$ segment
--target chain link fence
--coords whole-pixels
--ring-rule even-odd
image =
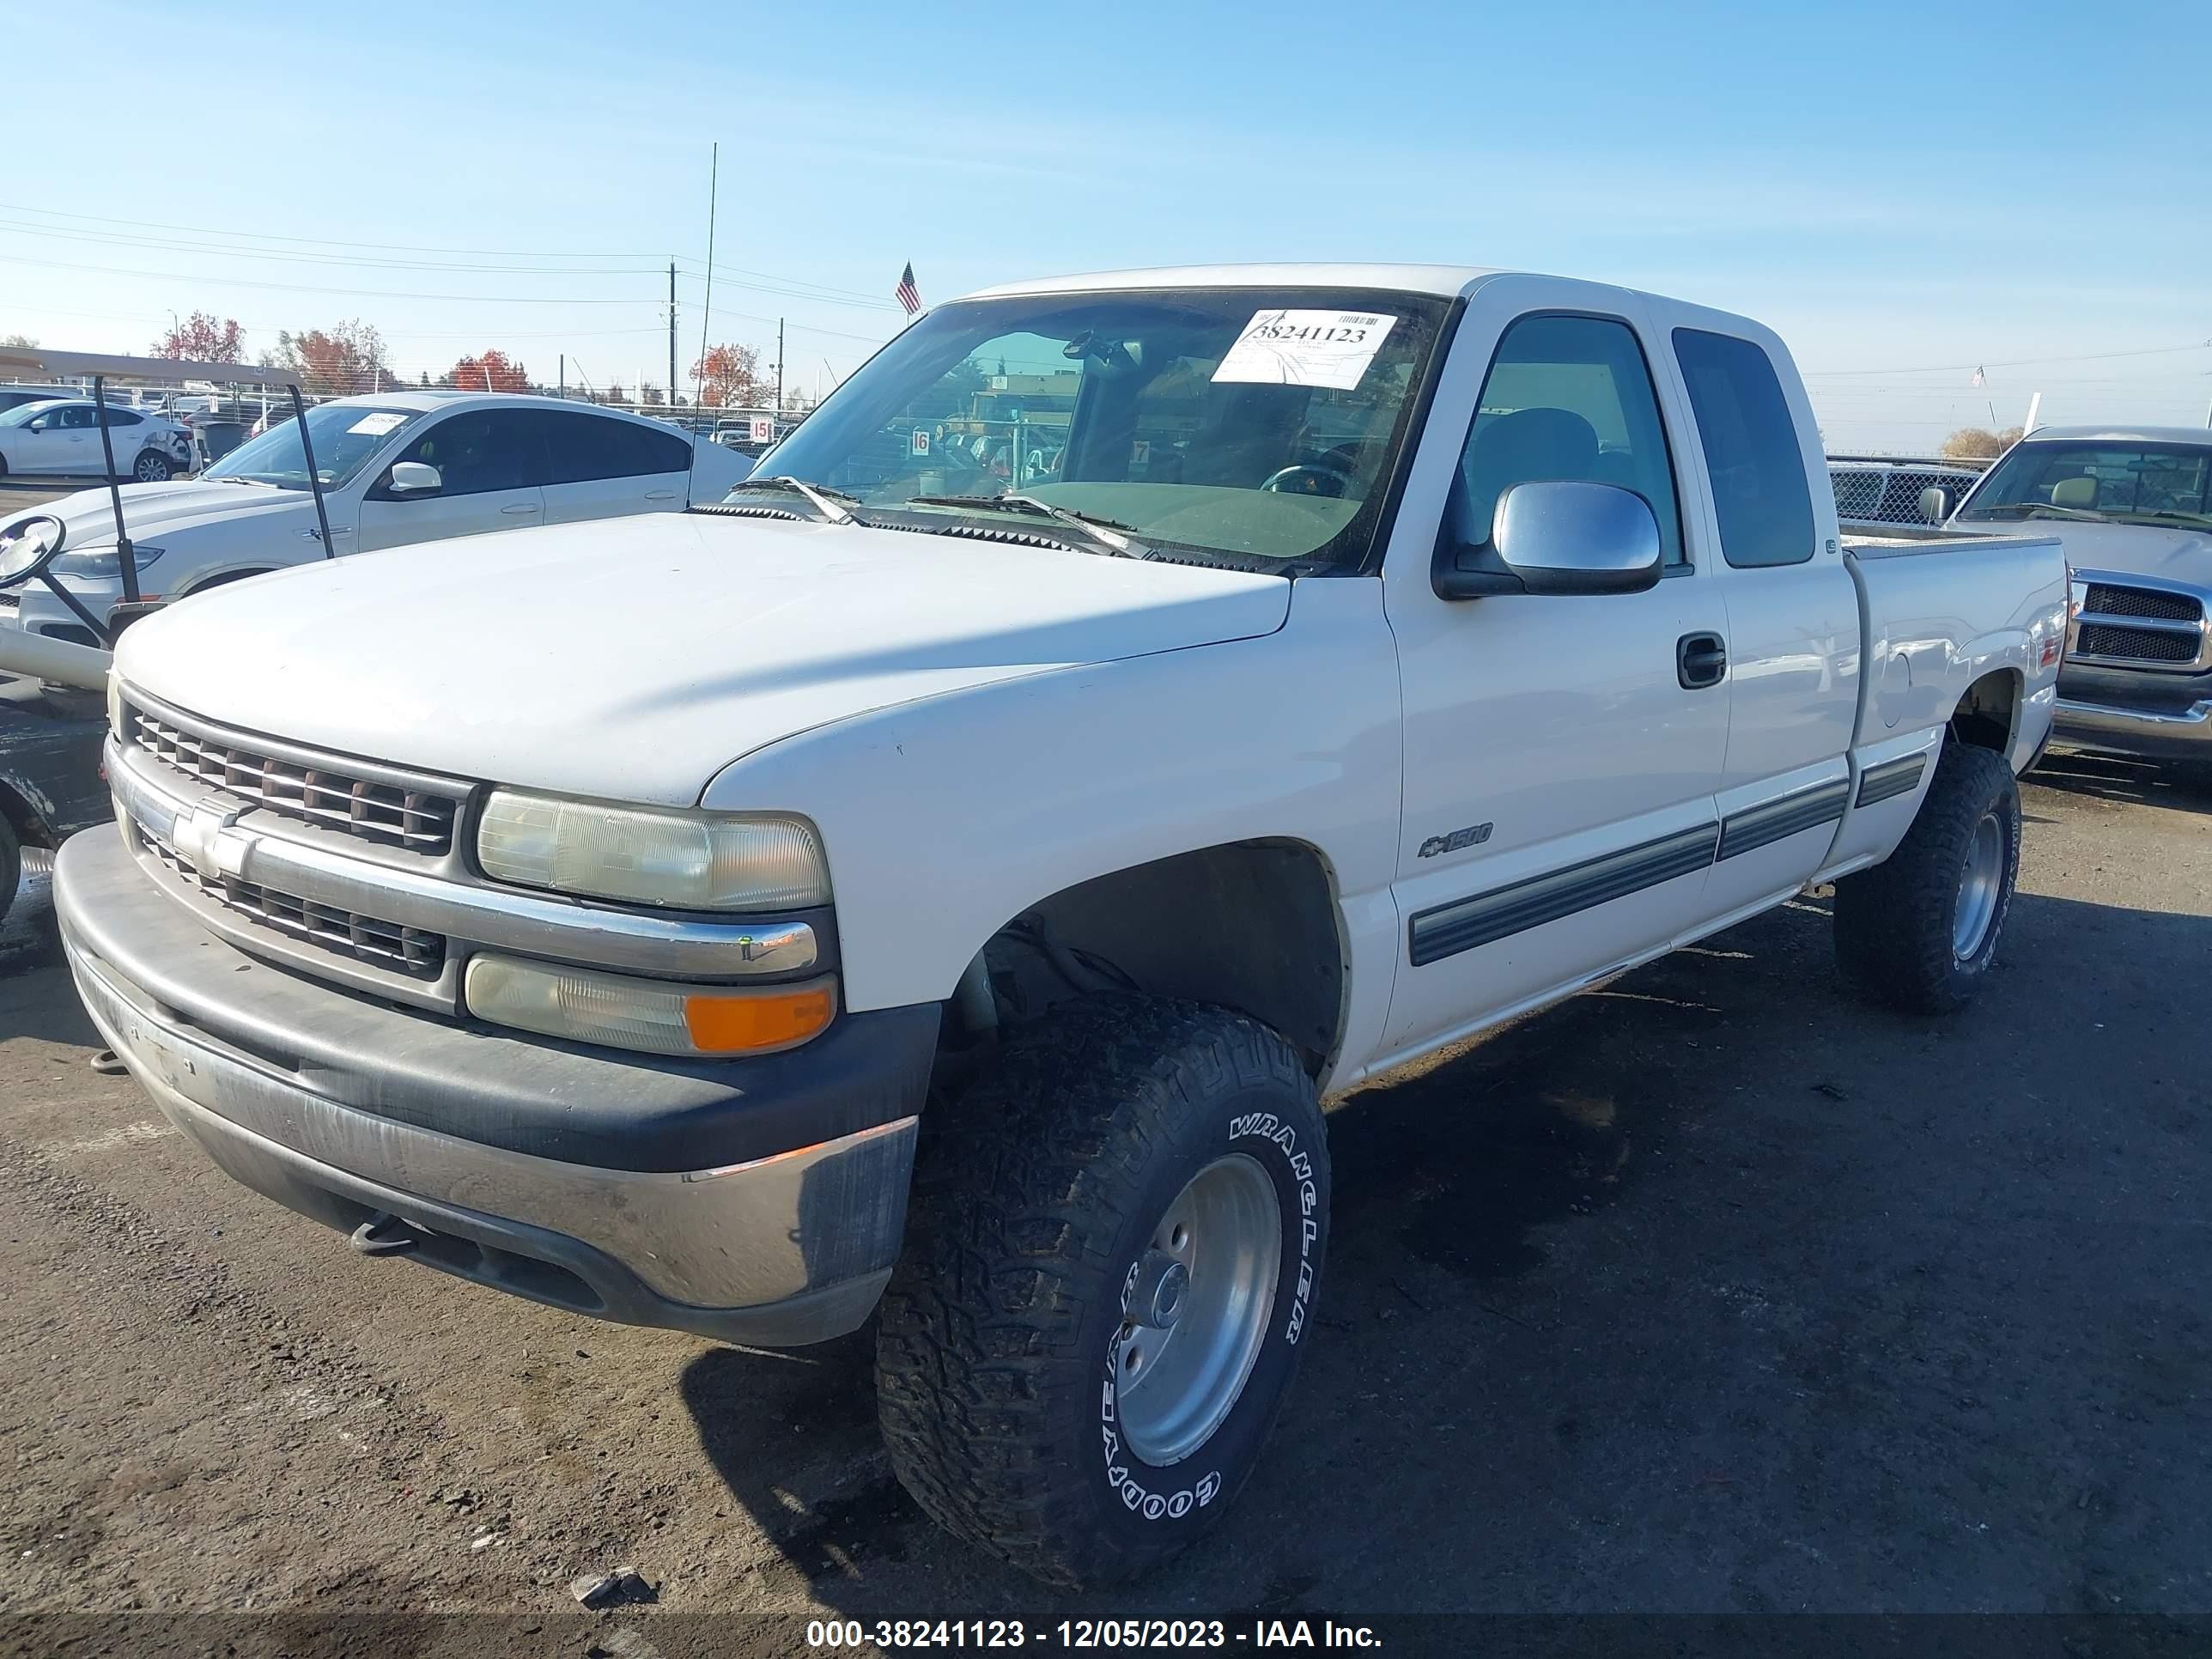
[[[1922,526],[1931,522],[1921,507],[1921,492],[1934,485],[1948,490],[1953,507],[1979,478],[1993,459],[1830,455],[1827,459],[1838,518],[1850,522]]]

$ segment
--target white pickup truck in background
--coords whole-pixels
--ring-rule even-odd
[[[539,396],[402,390],[319,404],[306,416],[337,555],[549,525],[682,509],[719,500],[751,470],[750,459],[657,421]],[[241,578],[325,559],[297,428],[287,419],[228,454],[194,480],[131,485],[121,496],[145,599],[178,599]],[[0,538],[34,517],[59,521],[64,550],[50,569],[94,617],[103,617],[124,597],[111,496],[103,489],[84,491],[0,522]],[[0,619],[52,637],[92,646],[93,633],[58,596],[33,586]]]
[[[2036,429],[2010,448],[1960,500],[1948,521],[1953,529],[1989,535],[2033,525],[2061,539],[2072,570],[2072,611],[2054,735],[2066,744],[2156,760],[2212,760],[2212,430],[2165,427],[2054,427]],[[1932,489],[1922,503],[1932,520],[1942,522],[1952,502]]]
[[[1871,996],[1930,1013],[1970,999],[1996,953],[2018,863],[2018,773],[2049,732],[2068,598],[2061,550],[2047,537],[1844,543],[1806,394],[1779,339],[1746,319],[1599,284],[1487,270],[1351,264],[1143,271],[997,289],[927,313],[836,391],[726,505],[289,571],[137,623],[118,648],[108,769],[122,824],[65,843],[56,884],[70,964],[94,1022],[164,1111],[235,1177],[385,1253],[580,1312],[778,1346],[877,1327],[881,1418],[897,1472],[933,1515],[1048,1580],[1096,1583],[1142,1571],[1212,1523],[1257,1462],[1313,1321],[1330,1230],[1324,1097],[1832,880],[1841,966]],[[1018,398],[1024,437],[1004,477],[975,459]]]

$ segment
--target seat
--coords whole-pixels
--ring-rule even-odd
[[[1239,386],[1219,399],[1184,454],[1182,483],[1255,489],[1278,471],[1297,460],[1297,437],[1304,424],[1310,394],[1305,388],[1263,385]]]
[[[1558,481],[1610,482],[1601,472],[1598,439],[1589,420],[1568,410],[1535,406],[1502,416],[1483,425],[1468,447],[1461,469],[1465,485],[1465,527],[1471,543],[1487,542],[1497,500],[1510,486],[1524,482]]]

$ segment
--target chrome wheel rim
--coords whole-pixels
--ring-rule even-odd
[[[1115,1407],[1122,1440],[1131,1452],[1157,1468],[1177,1462],[1201,1448],[1233,1409],[1264,1341],[1280,1271],[1281,1217],[1275,1186],[1264,1167],[1245,1153],[1219,1157],[1193,1177],[1166,1211],[1125,1281],[1124,1318],[1115,1340]]]
[[[161,464],[153,457],[142,458],[137,464],[134,471],[138,481],[146,482],[161,481],[163,471]]]
[[[1978,952],[1985,940],[1997,908],[2003,865],[2002,830],[1996,814],[1985,814],[1976,826],[1970,839],[1954,912],[1954,948],[1956,959],[1968,961]]]

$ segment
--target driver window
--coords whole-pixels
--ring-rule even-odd
[[[1686,565],[1668,449],[1648,368],[1632,330],[1619,320],[1578,316],[1539,315],[1518,319],[1503,336],[1485,381],[1449,506],[1454,536],[1467,546],[1487,542],[1497,500],[1514,483],[1542,481],[1593,482],[1627,489],[1647,501],[1659,526],[1664,563],[1670,568]]]
[[[544,449],[528,412],[478,410],[459,413],[433,425],[393,460],[421,462],[438,468],[441,477],[441,497],[535,488],[544,482],[547,470]]]
[[[90,428],[96,424],[94,410],[86,405],[72,405],[58,411],[58,418],[52,423],[57,427],[66,429],[77,429]]]

